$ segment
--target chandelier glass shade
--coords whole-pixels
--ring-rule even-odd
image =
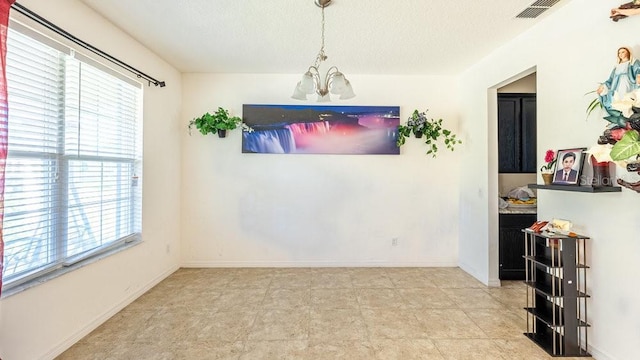
[[[330,4],[332,0],[315,0],[316,5],[320,6],[322,12],[321,47],[314,64],[310,66],[296,86],[293,93],[292,98],[299,100],[307,100],[307,95],[318,94],[317,102],[326,102],[331,101],[330,94],[339,95],[339,99],[344,100],[354,98],[355,94],[350,83],[346,78],[343,73],[340,72],[336,66],[330,67],[323,76],[320,70],[320,66],[327,58],[324,49],[324,30],[325,26],[324,13],[324,8]]]

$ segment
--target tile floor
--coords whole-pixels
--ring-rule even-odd
[[[526,301],[526,291],[522,282],[507,282],[500,288],[488,288],[458,268],[242,268],[238,269],[180,269],[110,319],[61,355],[58,359],[106,360],[135,359],[235,359],[248,360],[271,359],[347,359],[351,360],[394,359],[488,359],[493,360],[552,359],[522,334],[526,329],[526,315],[523,309]]]

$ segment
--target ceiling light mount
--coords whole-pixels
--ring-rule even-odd
[[[307,95],[315,93],[318,95],[318,102],[326,102],[331,101],[330,94],[340,95],[339,99],[350,99],[356,96],[349,81],[345,78],[344,74],[340,72],[336,66],[331,66],[322,79],[319,67],[328,58],[325,52],[325,21],[324,8],[331,4],[332,0],[314,0],[315,4],[320,7],[322,12],[321,33],[321,47],[316,57],[314,64],[310,66],[296,86],[292,98],[299,100],[307,100]]]
[[[323,8],[331,4],[332,2],[332,0],[315,0],[315,3],[318,7]]]

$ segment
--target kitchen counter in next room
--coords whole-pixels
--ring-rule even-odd
[[[537,207],[513,207],[509,206],[509,207],[503,209],[499,207],[499,214],[537,214]]]

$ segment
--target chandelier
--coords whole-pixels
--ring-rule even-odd
[[[324,50],[325,46],[325,18],[324,11],[325,7],[331,4],[331,0],[315,0],[315,4],[320,7],[322,12],[321,33],[321,47],[313,65],[309,67],[307,71],[296,85],[292,98],[299,100],[307,100],[307,95],[316,93],[318,96],[317,102],[326,102],[331,101],[330,94],[339,95],[339,98],[343,100],[355,97],[353,90],[349,81],[345,78],[344,74],[340,72],[336,66],[333,66],[328,69],[324,77],[322,77],[319,68],[322,62],[324,62],[327,58]]]

